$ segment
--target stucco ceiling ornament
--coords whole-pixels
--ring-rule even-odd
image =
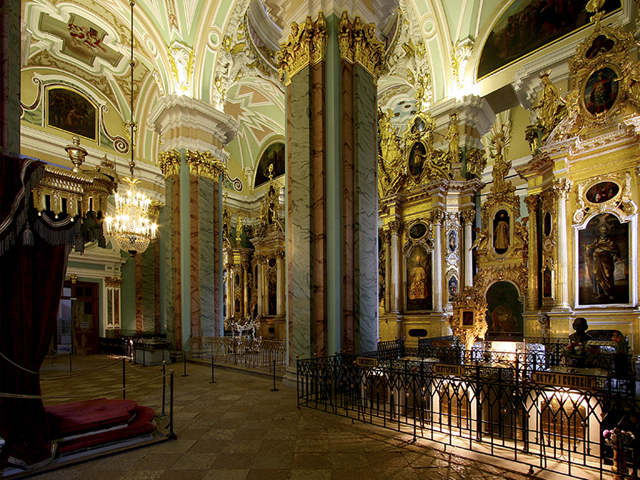
[[[454,85],[458,92],[464,92],[465,88],[464,81],[464,73],[468,62],[472,53],[474,45],[474,41],[470,36],[464,39],[456,41],[451,51],[451,62],[452,74],[454,81]]]
[[[386,54],[382,77],[402,77],[414,88],[417,107],[421,111],[426,111],[433,102],[433,92],[431,72],[425,47],[419,27],[419,22],[412,8],[404,2],[400,2],[399,14],[397,20],[396,33]]]
[[[284,88],[278,80],[278,74],[276,62],[276,52],[271,51],[266,45],[256,45],[251,34],[251,26],[248,20],[247,11],[250,0],[239,0],[235,8],[228,25],[217,58],[215,69],[216,75],[213,88],[211,93],[213,106],[223,111],[228,91],[235,82],[244,77],[259,77],[271,82],[284,92]]]
[[[195,50],[179,42],[174,42],[168,49],[168,57],[175,82],[175,93],[192,96],[192,78],[195,62]]]

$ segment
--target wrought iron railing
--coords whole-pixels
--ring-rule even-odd
[[[212,360],[216,363],[240,366],[253,369],[272,371],[274,366],[276,371],[284,372],[286,368],[286,343],[282,341],[257,339],[250,337],[191,337],[191,358],[205,360]]]
[[[339,354],[333,357],[298,360],[298,405],[314,408],[392,429],[440,443],[482,453],[581,478],[587,478],[594,473],[609,474],[613,456],[612,448],[603,440],[603,431],[619,425],[623,430],[639,429],[640,405],[635,396],[635,380],[631,375],[616,379],[614,371],[592,368],[593,375],[579,375],[583,370],[561,364],[555,365],[539,352],[549,351],[532,346],[520,352],[492,352],[490,358],[473,351],[471,363],[463,363],[465,348],[421,345],[419,349],[405,349],[400,341],[396,344],[398,356],[393,358],[391,344],[379,352],[356,355]],[[637,476],[640,460],[636,445],[630,445],[626,456],[630,475]]]

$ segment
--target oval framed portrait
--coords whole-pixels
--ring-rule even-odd
[[[613,110],[617,103],[619,90],[619,80],[621,77],[614,65],[606,65],[595,70],[587,77],[582,90],[582,96],[581,101],[585,110],[592,116],[597,117],[602,117],[607,115]]]
[[[616,198],[619,194],[621,190],[620,185],[616,182],[609,180],[606,181],[598,182],[588,188],[585,194],[585,200],[594,204],[601,204]]]
[[[427,230],[427,228],[425,224],[420,222],[415,224],[411,227],[409,231],[409,235],[412,239],[416,240],[422,238],[425,234]]]

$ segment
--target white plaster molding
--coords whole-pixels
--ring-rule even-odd
[[[20,131],[21,135],[21,145],[26,148],[38,152],[47,152],[62,159],[69,160],[66,154],[65,147],[71,143],[71,139],[67,139],[27,126],[23,124]],[[82,144],[88,153],[83,164],[80,168],[83,170],[94,168],[99,165],[105,155],[116,164],[116,171],[120,177],[129,175],[129,164],[130,158],[112,153],[108,153],[104,151],[86,144]],[[164,177],[158,166],[144,162],[137,162],[135,168],[135,177],[140,180],[151,183],[164,189]],[[165,196],[155,191],[155,195],[149,195],[154,200],[163,201]],[[60,152],[57,156],[55,152]]]
[[[252,28],[254,29],[256,33],[269,49],[276,51],[280,50],[279,42],[281,37],[281,30],[271,19],[267,13],[262,3],[254,1],[250,3],[247,11],[247,15]]]
[[[161,97],[149,115],[148,121],[159,135],[163,135],[168,131],[175,128],[192,128],[212,135],[220,141],[224,146],[232,140],[238,132],[239,124],[233,117],[200,100],[174,94]]]
[[[32,33],[29,29],[27,24],[23,21],[21,21],[21,57],[21,68],[23,68],[27,65],[29,54],[29,47],[31,43]]]
[[[539,77],[540,72],[551,69],[550,80],[554,83],[562,82],[570,77],[570,72],[567,60],[574,57],[578,45],[584,39],[580,39],[559,49],[551,51],[546,55],[525,64],[514,74],[512,86],[521,106],[527,110],[531,109],[542,87],[542,83]]]
[[[73,250],[69,255],[69,262],[90,265],[104,265],[104,270],[92,268],[72,267],[68,267],[67,271],[67,275],[74,273],[79,276],[91,278],[121,277],[121,267],[128,259],[121,256],[119,248],[116,241],[110,237],[105,235],[107,243],[106,249],[98,247],[97,242],[93,242],[85,246],[85,250],[83,254],[78,253]]]
[[[430,113],[436,120],[436,128],[440,129],[449,124],[449,113],[456,111],[458,114],[458,119],[459,125],[470,127],[477,130],[480,138],[472,138],[467,135],[461,135],[462,146],[485,149],[480,140],[491,128],[495,119],[495,115],[490,105],[484,98],[474,95],[467,95],[460,98],[451,98],[444,101],[440,102],[430,109]]]

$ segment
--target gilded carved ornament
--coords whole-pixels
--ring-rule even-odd
[[[340,54],[341,58],[353,63],[357,63],[363,66],[372,76],[376,84],[379,77],[383,69],[385,61],[385,54],[384,45],[377,37],[375,24],[363,24],[359,16],[356,16],[353,22],[349,20],[347,12],[343,11],[338,28],[338,38]]]
[[[472,148],[466,151],[466,166],[467,172],[479,178],[481,178],[487,164],[486,151],[474,148]]]
[[[180,173],[180,167],[181,163],[180,154],[177,150],[173,150],[169,151],[160,151],[158,165],[160,169],[165,176],[165,178],[169,178],[170,176],[179,175]]]
[[[116,277],[105,277],[104,279],[106,288],[120,288],[122,283],[122,278]]]
[[[474,276],[473,284],[480,292],[486,292],[491,285],[497,282],[508,281],[514,284],[518,289],[520,297],[527,292],[528,278],[529,271],[526,265],[522,265],[493,265],[481,268],[478,273]]]
[[[451,65],[454,82],[458,90],[464,90],[464,72],[469,59],[472,53],[474,45],[474,41],[469,37],[462,40],[457,40],[451,51]]]
[[[473,287],[464,287],[460,293],[452,298],[453,310],[453,315],[449,317],[449,322],[453,335],[457,336],[465,345],[466,353],[465,351],[466,360],[470,360],[471,351],[477,338],[483,339],[488,329],[488,325],[486,321],[486,313],[488,304],[480,289]]]
[[[476,214],[475,210],[467,210],[462,212],[462,217],[465,224],[466,225],[473,225],[475,221],[476,215]]]
[[[449,153],[434,149],[434,132],[436,123],[429,113],[420,111],[410,120],[402,138],[404,163],[403,168],[408,173],[409,183],[405,188],[420,185],[427,181],[438,179],[450,179],[451,165],[449,158]],[[457,121],[455,127],[450,127],[450,133],[453,128],[454,132],[450,135],[455,135],[457,130]]]
[[[400,221],[394,220],[388,223],[389,230],[393,236],[398,236],[402,233],[403,229],[403,225]]]
[[[573,218],[573,224],[582,224],[587,217],[607,212],[617,211],[625,216],[634,215],[637,211],[637,206],[631,199],[631,174],[628,172],[623,172],[596,176],[578,184],[577,201],[577,208]],[[600,196],[600,192],[590,195],[589,194],[592,189],[596,189],[596,186],[605,182],[608,184],[611,191],[602,193],[602,197],[607,199],[595,198]],[[613,184],[617,185],[617,191],[613,192]]]
[[[227,168],[223,161],[217,159],[208,151],[203,152],[187,150],[186,153],[186,160],[189,170],[190,175],[206,178],[217,181],[219,181],[220,175],[226,174]]]
[[[402,154],[400,137],[397,134],[397,128],[393,127],[390,120],[393,118],[393,112],[390,108],[385,114],[378,106],[378,145],[379,149],[378,162],[378,185],[379,197],[383,197],[397,192],[404,184],[404,174],[402,164]]]
[[[290,33],[286,42],[280,44],[281,50],[278,55],[278,61],[280,76],[280,80],[287,85],[291,84],[292,77],[308,65],[315,65],[325,58],[328,35],[328,26],[322,10],[319,10],[316,22],[312,21],[311,16],[307,16],[306,22],[300,24],[293,22],[290,27]]]

